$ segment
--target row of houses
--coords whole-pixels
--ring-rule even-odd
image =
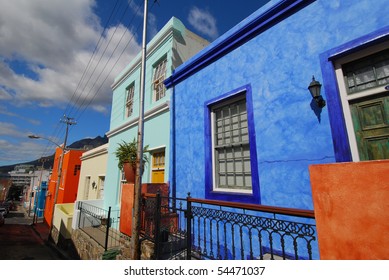
[[[385,259],[389,258],[387,212],[389,172],[389,20],[386,1],[346,0],[272,0],[210,44],[189,30],[176,18],[172,18],[147,45],[144,126],[144,144],[148,146],[148,160],[142,178],[145,193],[160,191],[169,197],[163,218],[153,220],[153,226],[169,224],[165,229],[164,241],[173,253],[191,249],[188,257],[209,258],[265,258],[266,253],[270,258],[349,259]],[[107,239],[102,243],[88,228],[106,228],[105,237],[111,236],[108,231],[116,231],[120,258],[126,258],[125,243],[131,239],[133,185],[125,181],[114,152],[121,142],[136,139],[138,130],[141,59],[140,53],[114,81],[108,144],[75,156],[78,163],[62,172],[74,175],[77,182],[60,185],[56,209],[54,225],[58,233],[74,243],[83,259],[102,258],[101,250],[90,250],[86,242],[107,251]],[[190,204],[181,215],[176,205],[179,198]],[[182,221],[190,212],[194,218],[199,210],[198,222]],[[147,225],[147,210],[143,211],[143,225]],[[189,230],[198,233],[198,237],[187,235]],[[48,190],[52,194],[56,184],[55,180]],[[109,212],[108,224],[101,218]],[[48,212],[46,221],[50,224],[52,213]],[[171,241],[183,232],[185,237]],[[143,227],[143,234],[147,236],[147,229]],[[283,244],[289,237],[290,245]],[[302,236],[305,243],[296,240]],[[254,230],[257,241],[252,240]],[[268,241],[262,240],[264,232]]]

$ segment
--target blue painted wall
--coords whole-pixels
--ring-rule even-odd
[[[178,197],[185,197],[189,191],[192,197],[201,198],[206,197],[205,187],[207,178],[206,162],[208,150],[205,134],[206,102],[249,84],[251,88],[256,150],[260,195],[255,202],[267,205],[308,209],[313,209],[308,166],[312,164],[335,162],[336,158],[328,112],[328,105],[321,110],[311,105],[311,97],[307,88],[313,76],[323,84],[320,55],[329,50],[384,27],[389,24],[388,2],[384,0],[371,1],[367,0],[355,1],[349,0],[285,1],[272,1],[218,39],[193,58],[179,67],[165,83],[173,88],[173,110],[171,138],[174,146],[173,156],[170,162],[172,169],[170,176]],[[279,20],[274,20],[270,25],[262,24],[254,36],[248,37],[243,44],[234,47],[234,35],[244,28],[249,35],[250,24],[261,18],[266,19],[267,12],[275,7],[291,7],[296,3],[301,5]],[[326,100],[326,88],[322,87],[322,95]],[[223,46],[231,47],[231,51],[224,52]],[[235,196],[229,200],[239,201],[239,197]],[[203,57],[212,57],[208,61]]]

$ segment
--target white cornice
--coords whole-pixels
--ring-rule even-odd
[[[137,125],[138,125],[139,117],[134,117],[134,118],[110,131],[107,132],[106,135],[109,138],[114,136]],[[147,111],[144,115],[144,119],[145,121],[153,117],[154,116],[170,110],[170,103],[171,102],[167,101],[163,103],[162,103],[155,107]]]
[[[98,156],[103,155],[108,153],[108,143],[103,145],[102,145],[86,152],[82,154],[81,158],[80,156],[81,161],[93,158]]]

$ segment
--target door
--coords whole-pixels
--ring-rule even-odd
[[[91,177],[87,176],[85,179],[84,190],[84,198],[82,199],[87,200],[88,200],[89,196],[89,192],[90,184]]]
[[[159,151],[161,152],[156,152],[152,154],[152,167],[151,182],[154,183],[163,183],[165,182],[164,178],[165,172],[165,151]]]
[[[98,197],[96,198],[100,199],[103,199],[104,197],[104,188],[105,180],[105,176],[99,176],[99,182],[98,186],[99,188],[98,193]]]
[[[387,93],[382,93],[384,94],[377,95],[373,98],[367,98],[350,103],[350,107],[352,118],[358,149],[360,160],[368,160],[389,159],[389,98]]]

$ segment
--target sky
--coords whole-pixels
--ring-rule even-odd
[[[54,153],[55,145],[64,143],[66,125],[62,121],[64,116],[71,117],[76,124],[69,126],[67,145],[84,138],[93,138],[104,135],[109,131],[112,91],[111,86],[115,78],[141,50],[143,19],[143,0],[0,0],[0,166],[9,165],[31,161]],[[211,42],[216,39],[264,5],[269,0],[157,0],[149,0],[148,12],[148,42],[173,16],[181,20],[187,28]],[[32,134],[39,135],[42,139],[31,139],[27,137]]]

